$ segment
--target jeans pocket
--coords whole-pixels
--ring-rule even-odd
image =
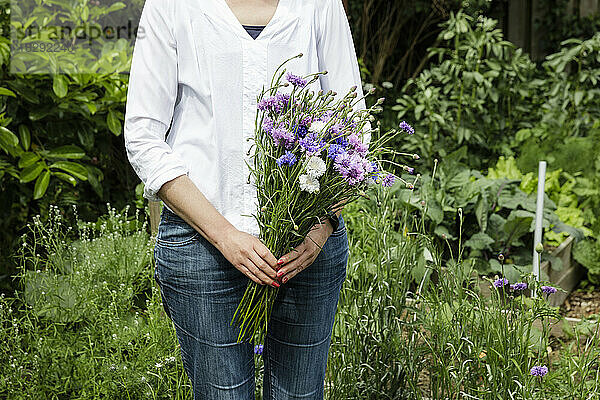
[[[342,214],[340,214],[339,219],[339,224],[336,230],[332,232],[333,233],[329,236],[337,237],[342,236],[345,232],[346,234],[346,228],[344,220],[342,216]]]
[[[184,220],[177,216],[173,212],[168,212],[166,218],[161,219],[158,229],[158,232],[156,238],[156,246],[169,247],[180,247],[185,246],[197,240],[200,234]]]

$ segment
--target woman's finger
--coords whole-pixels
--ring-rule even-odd
[[[260,285],[262,285],[263,284],[261,280],[252,273],[245,265],[241,265],[239,268],[240,272],[241,272],[250,279],[254,282]]]
[[[267,263],[263,258],[261,258],[259,254],[252,250],[249,255],[250,260],[252,261],[254,265],[258,267],[262,272],[270,278],[268,283],[271,284],[276,278],[276,271],[270,266]]]
[[[305,259],[295,268],[285,275],[281,277],[281,281],[283,285],[287,282],[292,278],[305,269],[310,266],[311,262],[311,258],[307,258],[309,259]]]
[[[302,267],[311,256],[309,252],[305,251],[301,255],[290,262],[284,265],[277,273],[277,277],[281,279],[282,283],[285,281],[283,279],[293,271],[295,271]],[[286,281],[290,278],[288,277]]]
[[[274,269],[276,268],[277,264],[277,260],[273,254],[271,252],[263,243],[258,240],[257,240],[254,245],[254,249],[259,256]]]
[[[294,249],[281,257],[280,258],[277,262],[277,265],[280,267],[299,257],[305,252],[306,248],[305,244],[303,243],[302,243]]]

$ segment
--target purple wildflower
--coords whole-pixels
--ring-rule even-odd
[[[273,139],[276,146],[280,145],[285,147],[286,149],[290,149],[296,143],[296,139],[292,133],[288,130],[282,127],[279,127],[272,129],[270,133]]]
[[[308,132],[308,128],[306,126],[302,125],[295,125],[293,129],[291,130],[295,133],[296,137],[301,139],[305,137]]]
[[[493,284],[496,288],[500,288],[504,286],[509,284],[509,282],[507,278],[501,278],[494,281]]]
[[[307,80],[304,79],[289,72],[286,75],[286,80],[292,84],[293,85],[299,87],[303,87],[307,85]]]
[[[548,368],[545,366],[535,366],[531,368],[530,372],[532,376],[536,376],[541,377],[545,376],[548,372]]]
[[[552,294],[557,292],[557,290],[555,287],[549,286],[542,286],[541,289],[543,293],[548,294]]]
[[[295,164],[297,160],[296,156],[291,152],[290,151],[286,151],[284,155],[280,156],[276,161],[279,166],[286,165],[291,166]]]
[[[369,172],[371,169],[369,162],[356,153],[351,154],[344,152],[335,157],[335,164],[334,168],[339,172],[349,185],[357,185],[365,179],[365,174]]]
[[[254,353],[259,355],[263,355],[262,354],[264,348],[264,345],[260,344],[261,345],[255,345],[254,348]]]
[[[311,132],[299,141],[301,147],[305,150],[307,154],[311,155],[315,155],[320,153],[321,149],[325,147],[326,144],[319,138],[317,133]]]
[[[396,177],[392,174],[387,174],[387,175],[383,177],[382,184],[382,186],[386,187],[390,187],[394,184]]]
[[[344,148],[340,145],[333,143],[335,144],[330,144],[328,148],[328,157],[334,160],[335,162],[336,157],[341,154],[345,152]]]
[[[517,283],[510,285],[510,289],[516,291],[523,291],[523,290],[527,289],[528,286],[527,283],[523,282],[518,282],[520,283]]]
[[[348,142],[347,138],[343,135],[338,135],[340,136],[334,136],[334,142],[339,145],[343,147],[344,149],[348,147]]]
[[[404,121],[402,121],[399,125],[400,129],[401,129],[410,134],[414,134],[414,128],[406,122]]]
[[[257,108],[262,111],[271,111],[279,114],[287,108],[289,104],[290,95],[286,93],[287,94],[283,94],[279,93],[274,96],[263,99],[257,104]]]

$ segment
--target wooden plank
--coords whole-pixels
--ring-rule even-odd
[[[161,203],[160,201],[149,201],[150,224],[151,234],[154,238],[158,232],[158,226],[160,221]]]
[[[525,52],[529,52],[529,47],[530,43],[527,42],[528,32],[526,32],[530,29],[528,8],[530,0],[525,1],[521,0],[510,0],[508,7],[508,27],[507,38],[518,47],[523,48]]]
[[[580,0],[579,11],[579,16],[582,17],[587,17],[594,14],[599,11],[599,5],[600,1],[598,0]]]

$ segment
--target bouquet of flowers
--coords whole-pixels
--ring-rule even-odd
[[[412,127],[403,121],[399,131],[394,129],[370,141],[371,133],[378,133],[379,127],[372,129],[370,123],[376,119],[370,114],[379,112],[384,99],[379,99],[372,108],[355,110],[356,102],[367,96],[357,99],[356,85],[341,99],[335,100],[336,93],[331,91],[327,93],[310,91],[310,84],[327,72],[319,72],[301,78],[281,68],[289,61],[303,55],[300,54],[287,60],[279,66],[271,80],[271,87],[258,96],[254,143],[255,150],[249,170],[257,191],[258,209],[254,216],[260,228],[260,238],[276,257],[281,257],[302,243],[313,226],[324,221],[328,213],[365,195],[365,189],[377,183],[389,188],[398,179],[411,188],[413,184],[381,169],[382,155],[387,153],[398,154],[418,158],[416,154],[398,153],[382,147],[401,131],[413,133]],[[279,289],[250,282],[232,320],[240,327],[238,342],[258,334],[260,343],[266,331],[272,306]],[[412,175],[414,168],[388,160]],[[291,86],[291,91],[283,94],[281,88]]]

